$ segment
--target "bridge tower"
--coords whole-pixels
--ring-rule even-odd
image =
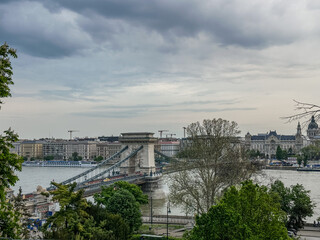
[[[123,147],[128,146],[128,150],[121,154],[121,159],[123,159],[129,155],[132,152],[137,149],[142,145],[143,147],[137,154],[128,161],[121,165],[120,171],[123,173],[132,174],[136,172],[139,172],[143,174],[152,175],[155,171],[154,147],[155,143],[157,142],[157,138],[153,137],[154,133],[146,132],[134,132],[132,133],[121,133],[121,137],[119,137],[119,141],[120,141]]]

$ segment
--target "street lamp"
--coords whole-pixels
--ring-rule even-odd
[[[168,218],[168,214],[171,213],[170,206],[170,201],[168,201],[167,206],[167,240],[168,238],[168,234],[169,236],[168,232],[169,222]]]
[[[153,219],[153,210],[152,199],[152,195],[150,198],[150,206],[151,204],[150,209],[151,207],[150,212],[150,219],[151,227],[152,229]]]

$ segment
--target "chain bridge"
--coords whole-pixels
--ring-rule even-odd
[[[121,143],[121,150],[107,159],[103,161],[96,166],[85,171],[62,182],[63,185],[77,182],[76,190],[83,189],[85,190],[84,196],[89,196],[100,191],[101,187],[110,185],[118,181],[125,181],[137,184],[141,186],[144,192],[152,192],[158,188],[159,181],[162,176],[162,169],[156,168],[155,159],[155,153],[163,159],[168,157],[155,150],[154,146],[158,139],[152,136],[155,133],[145,132],[137,132],[135,133],[122,133],[119,139]],[[53,190],[55,186],[51,186],[46,190]]]

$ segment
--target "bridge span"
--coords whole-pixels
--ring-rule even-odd
[[[107,159],[103,161],[96,166],[85,171],[75,176],[71,177],[60,183],[62,184],[77,183],[76,190],[84,189],[85,191],[84,196],[90,196],[100,191],[102,186],[107,186],[119,181],[125,181],[137,184],[141,186],[144,192],[152,192],[157,189],[160,180],[162,176],[161,170],[156,170],[155,160],[155,151],[154,146],[157,141],[157,138],[153,137],[154,133],[146,132],[136,132],[132,133],[122,133],[119,139],[122,145],[121,150]],[[55,186],[51,186],[46,190],[54,190]]]

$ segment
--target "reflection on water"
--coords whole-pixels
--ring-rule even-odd
[[[16,184],[13,189],[17,192],[20,185],[24,194],[34,191],[39,184],[43,187],[47,187],[50,185],[50,181],[54,180],[60,182],[70,177],[80,173],[87,169],[79,168],[55,167],[23,167],[22,172],[18,172],[17,174],[20,180]],[[320,216],[320,172],[303,172],[283,170],[263,170],[264,175],[258,178],[258,180],[261,184],[268,185],[273,181],[277,179],[281,180],[288,187],[298,183],[303,185],[306,189],[311,191],[310,195],[312,199],[317,205],[314,211],[314,216],[308,219],[308,222],[313,222],[316,218]],[[161,200],[153,200],[153,215],[162,214],[166,214],[167,199],[163,199]],[[171,204],[171,215],[185,215],[183,209]],[[168,186],[168,180],[165,176],[162,182],[162,191],[167,195],[169,191]],[[141,207],[143,215],[150,215],[150,204]]]

